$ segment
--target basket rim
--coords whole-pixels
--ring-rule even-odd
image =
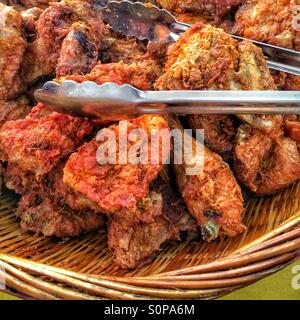
[[[26,296],[41,299],[132,299],[189,299],[193,298],[204,299],[213,299],[241,288],[276,272],[298,259],[300,255],[300,210],[277,228],[264,235],[232,254],[209,263],[196,266],[144,277],[128,276],[123,277],[117,276],[94,275],[86,273],[80,273],[21,258],[8,254],[0,253],[0,265],[7,274],[7,286]]]

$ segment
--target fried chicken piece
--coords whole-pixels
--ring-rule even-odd
[[[83,75],[72,75],[61,78],[59,81],[72,80],[80,83],[86,81],[93,81],[100,85],[109,82],[113,82],[119,85],[125,84],[129,84],[139,89],[144,90],[150,90],[152,87],[154,82],[158,77],[161,73],[161,69],[154,60],[141,60],[143,61],[126,64],[122,61],[117,63],[103,64],[99,63],[92,69],[91,73]]]
[[[19,72],[21,61],[22,61],[26,46],[26,42],[22,37],[22,18],[19,12],[18,12],[13,8],[0,3],[0,100],[6,100],[14,99],[23,89],[23,84],[20,77]]]
[[[262,134],[260,131],[254,129],[247,125],[239,127],[237,143],[235,150],[235,171],[238,179],[252,191],[258,195],[267,195],[282,190],[300,178],[300,154],[297,146],[297,142],[287,137],[279,136],[272,138],[270,136]]]
[[[121,61],[125,63],[129,63],[133,61],[137,57],[142,56],[146,53],[147,49],[144,41],[139,41],[135,38],[123,36],[116,32],[110,31],[106,37],[104,41],[105,43],[105,47],[100,54],[100,59],[102,63],[115,63]]]
[[[128,269],[138,268],[150,262],[166,241],[173,240],[180,240],[180,234],[184,231],[190,231],[195,232],[195,223],[189,214],[186,210],[182,199],[169,183],[158,177],[152,184],[150,193],[146,199],[140,201],[139,207],[143,214],[153,216],[153,220],[147,223],[140,221],[132,221],[130,212],[125,215],[117,215],[109,216],[108,225],[108,244],[110,249],[114,255],[115,261],[121,268]]]
[[[198,23],[192,27],[180,37],[178,41],[171,47],[168,53],[168,60],[165,67],[163,75],[159,78],[155,84],[156,89],[161,90],[191,90],[216,89],[227,90],[261,90],[276,89],[273,78],[271,76],[261,49],[246,41],[239,42],[231,37],[222,30],[211,26]]]
[[[189,124],[194,131],[198,129],[204,129],[204,137],[205,143],[209,149],[221,155],[224,160],[227,161],[231,160],[233,156],[233,150],[235,141],[235,137],[237,132],[237,126],[236,119],[230,116],[224,115],[199,115],[195,116],[189,116],[188,119]]]
[[[287,116],[286,118],[285,116],[284,123],[285,131],[290,138],[299,143],[300,143],[300,126],[299,117],[295,116]]]
[[[164,118],[160,116],[147,115],[111,126],[107,129],[101,130],[95,139],[79,148],[77,152],[72,154],[68,160],[64,169],[64,182],[89,200],[94,203],[98,211],[111,214],[118,212],[124,208],[133,212],[137,207],[139,201],[147,196],[149,192],[149,185],[157,176],[161,170],[163,165],[162,161],[164,152],[162,142],[158,142],[158,154],[157,164],[149,164],[151,154],[150,142],[158,138],[161,129],[165,136],[167,142],[169,138],[169,128]],[[119,145],[119,138],[124,139],[127,143],[127,137],[132,136],[137,138],[136,144],[128,140],[127,149],[123,150],[125,144]],[[147,137],[141,138],[133,133],[138,130],[143,130]],[[142,143],[146,149],[140,150],[132,149],[137,144]],[[116,142],[115,146],[108,150],[112,138]],[[149,159],[146,164],[143,164],[145,155]],[[132,153],[127,155],[130,149]],[[135,159],[140,156],[143,158]],[[146,142],[144,138],[149,139]],[[107,137],[111,137],[110,141]]]
[[[5,102],[0,100],[0,128],[5,122],[24,118],[30,112],[31,108],[28,104],[28,101],[25,96],[23,96],[18,99]]]
[[[66,75],[76,73],[80,73],[78,74],[89,72],[96,63],[98,59],[98,54],[99,46],[90,35],[89,30],[85,24],[78,23],[74,23],[72,26],[70,31],[63,41],[56,69],[56,74],[58,77]]]
[[[59,203],[49,195],[42,194],[39,192],[32,192],[30,191],[24,195],[23,195],[19,203],[16,213],[21,219],[21,227],[26,231],[31,231],[36,233],[40,233],[46,236],[54,236],[60,238],[79,236],[80,234],[94,230],[98,230],[104,226],[104,217],[92,211],[76,212],[64,203]]]
[[[300,30],[296,31],[292,26],[294,17],[293,14],[293,8],[297,3],[293,0],[246,0],[236,13],[235,20],[236,22],[232,32],[247,38],[270,43],[271,44],[291,49],[300,50],[300,46],[297,40],[300,34]]]
[[[233,28],[232,33],[255,40],[269,43],[278,46],[296,50],[300,50],[300,30],[296,30],[293,26],[293,21],[295,17],[293,10],[299,2],[292,0],[276,0],[275,2],[270,0],[246,0],[236,14],[235,20],[236,22]],[[300,77],[283,73],[284,72],[276,73],[274,71],[273,75],[275,79],[278,89],[291,90],[300,90]]]
[[[74,0],[65,0],[59,3],[54,3],[42,13],[37,23],[37,38],[31,45],[27,53],[23,71],[26,82],[31,82],[41,75],[49,75],[56,71],[59,75],[64,75],[68,72],[89,72],[97,61],[98,55],[97,53],[100,48],[102,39],[102,35],[106,32],[106,28],[102,20],[100,12],[96,9],[94,1]],[[74,67],[70,63],[75,63]]]
[[[190,154],[186,154],[181,164],[173,164],[176,175],[177,184],[184,200],[189,211],[196,220],[197,224],[201,227],[202,236],[204,240],[211,241],[215,239],[220,235],[234,236],[244,231],[246,227],[242,224],[243,200],[241,190],[235,178],[228,165],[223,161],[221,157],[204,146],[201,146],[197,140],[191,137],[192,143]],[[172,129],[177,129],[184,130],[177,119],[169,118],[169,124]],[[174,148],[175,155],[180,150],[175,147]],[[203,167],[199,160],[203,159]]]
[[[218,21],[232,10],[241,4],[243,0],[179,0],[156,0],[157,4],[166,9],[170,11],[174,11],[179,13],[186,12],[202,15],[206,18],[211,20]]]
[[[168,59],[163,74],[156,82],[154,87],[159,90],[187,90],[191,89],[198,90],[215,89],[226,90],[276,90],[276,86],[267,66],[265,59],[261,50],[249,42],[244,41],[240,42],[233,39],[222,30],[200,23],[195,25],[182,35],[179,39],[170,49],[168,53]],[[232,132],[228,136],[210,126],[210,131],[207,132],[209,146],[214,145],[214,150],[223,154],[232,149],[234,130],[232,124],[229,124],[230,120],[225,121],[229,126],[229,132]],[[240,119],[268,133],[280,130],[282,123],[282,116],[267,116],[239,115]],[[193,125],[194,129],[202,129],[206,118],[198,115],[190,116],[190,121]],[[206,129],[208,129],[208,123],[206,120]],[[221,116],[222,120],[227,117]]]
[[[84,142],[84,138],[92,132],[92,127],[89,121],[83,118],[77,118],[64,114],[53,112],[46,116],[37,118],[35,109],[33,112],[34,117],[30,114],[24,119],[5,122],[0,131],[0,149],[3,155],[3,160],[8,161],[11,163],[17,164],[20,170],[34,172],[38,179],[51,170],[58,162],[61,159],[73,152],[78,146]],[[44,108],[40,105],[37,110]]]

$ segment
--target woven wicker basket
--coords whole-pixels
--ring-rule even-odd
[[[188,239],[180,244],[170,244],[163,249],[151,264],[138,270],[128,271],[119,269],[107,247],[105,233],[94,233],[64,242],[23,232],[14,213],[16,198],[12,193],[6,193],[0,196],[0,276],[5,272],[7,289],[12,289],[25,296],[41,299],[101,299],[106,298],[125,299],[173,298],[180,299],[193,298],[204,299],[218,297],[256,281],[277,271],[294,261],[300,254],[300,182],[284,192],[268,198],[252,199],[247,203],[244,221],[248,229],[245,233],[232,239],[224,238],[209,244]]]

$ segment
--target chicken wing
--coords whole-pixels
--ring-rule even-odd
[[[26,46],[26,42],[22,37],[22,18],[19,12],[18,12],[12,7],[7,6],[0,3],[0,100],[8,100],[13,99],[23,90],[23,85],[19,73],[21,62],[22,61]]]
[[[241,190],[235,178],[228,165],[223,161],[221,157],[203,146],[204,152],[198,151],[202,149],[197,146],[200,142],[192,137],[192,148],[189,161],[184,158],[182,164],[174,164],[174,168],[179,189],[189,211],[196,220],[201,229],[203,239],[207,241],[211,241],[215,239],[220,235],[234,236],[244,231],[245,227],[241,222],[243,210],[243,199]],[[198,172],[188,176],[187,170],[194,167],[197,162],[197,158],[203,158],[203,168],[199,168]],[[169,124],[171,128],[183,130],[181,125],[177,119],[169,117]],[[178,149],[174,148],[174,153],[178,152]]]

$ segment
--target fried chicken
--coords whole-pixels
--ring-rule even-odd
[[[196,220],[201,229],[203,239],[207,241],[211,241],[215,239],[220,235],[234,236],[244,231],[245,227],[241,222],[243,210],[243,199],[240,187],[229,167],[220,156],[214,153],[204,146],[201,147],[196,139],[192,138],[192,147],[189,156],[186,153],[182,163],[173,165],[176,175],[177,184],[184,200],[189,211]],[[176,129],[183,130],[181,125],[177,119],[169,117],[169,124],[172,129]],[[174,145],[174,154],[180,151]],[[203,159],[203,168],[199,162],[199,159]],[[193,169],[192,175],[187,171]]]
[[[171,47],[168,53],[168,59],[164,70],[164,74],[159,78],[155,84],[156,89],[161,90],[202,90],[207,89],[218,90],[260,90],[277,89],[271,76],[261,49],[246,41],[239,42],[231,37],[222,30],[211,26],[198,23],[192,27],[180,37],[178,41]]]
[[[93,81],[100,85],[109,82],[113,82],[119,85],[127,83],[139,89],[144,90],[150,90],[153,83],[156,79],[156,74],[152,72],[154,71],[153,66],[150,61],[146,61],[146,63],[139,63],[126,64],[122,61],[117,63],[103,64],[99,63],[92,69],[91,73],[84,75],[72,75],[64,77],[58,81],[72,80],[80,83],[86,81]]]
[[[144,41],[139,41],[135,38],[122,36],[122,35],[116,32],[110,31],[105,38],[104,44],[104,48],[100,54],[100,61],[103,63],[115,63],[121,61],[125,63],[129,63],[133,61],[137,57],[144,55],[146,53],[147,49]]]
[[[232,30],[232,33],[251,39],[290,49],[300,50],[300,29],[296,30],[293,25],[293,22],[296,17],[294,10],[299,3],[294,0],[277,0],[273,1],[269,0],[246,0],[236,13],[235,20],[235,24]],[[293,75],[275,72],[274,75],[277,83],[278,89],[293,90],[300,90],[300,77],[295,76]]]
[[[139,201],[147,196],[149,192],[149,184],[155,179],[162,168],[163,150],[160,150],[157,164],[145,164],[139,163],[139,159],[134,158],[141,156],[141,162],[145,155],[150,161],[151,149],[148,144],[159,135],[159,131],[163,130],[166,139],[169,139],[169,129],[167,124],[162,116],[147,115],[111,126],[106,131],[105,129],[99,132],[96,138],[79,148],[77,152],[72,154],[68,160],[64,169],[64,182],[89,200],[94,203],[93,208],[97,208],[101,212],[112,214],[118,212],[124,208],[133,212],[136,210]],[[140,151],[133,149],[135,144],[128,140],[127,151],[134,152],[127,155],[119,139],[126,139],[127,135],[137,138],[136,144],[142,143],[146,148]],[[148,142],[132,133],[137,130],[143,130],[147,135]],[[116,138],[116,142],[115,147],[110,145],[107,137]],[[158,148],[161,144],[159,141]],[[110,152],[105,148],[109,148]]]
[[[295,141],[298,141],[296,142],[300,143],[300,126],[299,117],[295,116],[286,116],[284,120],[284,125],[285,131],[287,135],[288,136]]]
[[[233,150],[235,141],[235,137],[237,132],[237,121],[234,117],[225,115],[199,115],[195,116],[189,116],[188,121],[191,128],[195,131],[198,129],[204,129],[204,137],[205,143],[211,151],[218,153],[226,161],[230,161],[233,156]]]
[[[26,231],[31,231],[36,233],[40,233],[46,236],[54,236],[60,238],[72,237],[80,235],[80,234],[94,230],[98,230],[104,226],[104,217],[92,211],[76,212],[64,203],[61,203],[52,198],[51,195],[43,194],[39,192],[30,191],[23,195],[19,203],[16,213],[21,219],[21,227]]]
[[[23,90],[23,85],[19,73],[20,66],[22,61],[26,46],[26,42],[22,37],[22,18],[19,12],[18,12],[13,8],[0,3],[0,100],[5,100],[5,101],[16,98],[19,93]]]
[[[65,75],[69,72],[74,73],[79,72],[89,72],[96,63],[98,59],[98,52],[101,46],[102,36],[106,32],[106,28],[102,20],[100,12],[96,8],[97,3],[93,1],[75,0],[65,0],[59,3],[52,3],[41,15],[37,23],[37,33],[36,40],[31,44],[26,56],[24,63],[23,73],[26,82],[30,83],[42,75],[48,75],[52,74],[56,71],[59,77]]]
[[[294,17],[293,12],[293,8],[297,3],[293,0],[246,0],[236,13],[235,21],[235,25],[233,29],[233,32],[239,35],[247,38],[270,43],[271,44],[291,49],[300,50],[299,44],[297,40],[300,35],[300,30],[297,32],[292,26]]]
[[[236,175],[240,181],[256,194],[261,196],[271,194],[287,187],[300,178],[300,155],[297,142],[287,137],[280,135],[273,137],[264,134],[248,125],[244,125],[239,128],[235,150],[235,162],[234,164]]]
[[[0,127],[4,125],[5,122],[24,118],[30,112],[31,108],[28,104],[28,99],[24,96],[23,96],[16,100],[6,101],[7,102],[3,101],[0,100]]]
[[[6,122],[2,127],[0,131],[0,149],[2,153],[2,160],[17,164],[20,170],[34,172],[38,179],[51,170],[58,162],[61,159],[73,152],[78,146],[84,142],[84,138],[92,132],[92,127],[89,121],[83,118],[77,118],[67,115],[53,112],[45,116],[39,117],[37,112],[42,113],[44,108],[41,104],[24,119]]]
[[[242,0],[179,0],[156,0],[157,4],[166,9],[170,11],[174,11],[178,13],[187,12],[196,14],[201,15],[205,18],[218,22],[223,17],[242,3]]]
[[[131,269],[140,267],[149,262],[153,259],[155,254],[159,251],[164,243],[169,240],[179,240],[181,231],[195,231],[195,223],[185,208],[183,201],[178,194],[169,183],[159,177],[151,184],[151,190],[147,198],[140,201],[138,209],[142,210],[144,215],[149,215],[153,217],[152,221],[148,222],[138,221],[132,221],[130,211],[124,216],[123,214],[110,216],[108,220],[108,243],[110,250],[114,253],[115,262],[123,268]]]

